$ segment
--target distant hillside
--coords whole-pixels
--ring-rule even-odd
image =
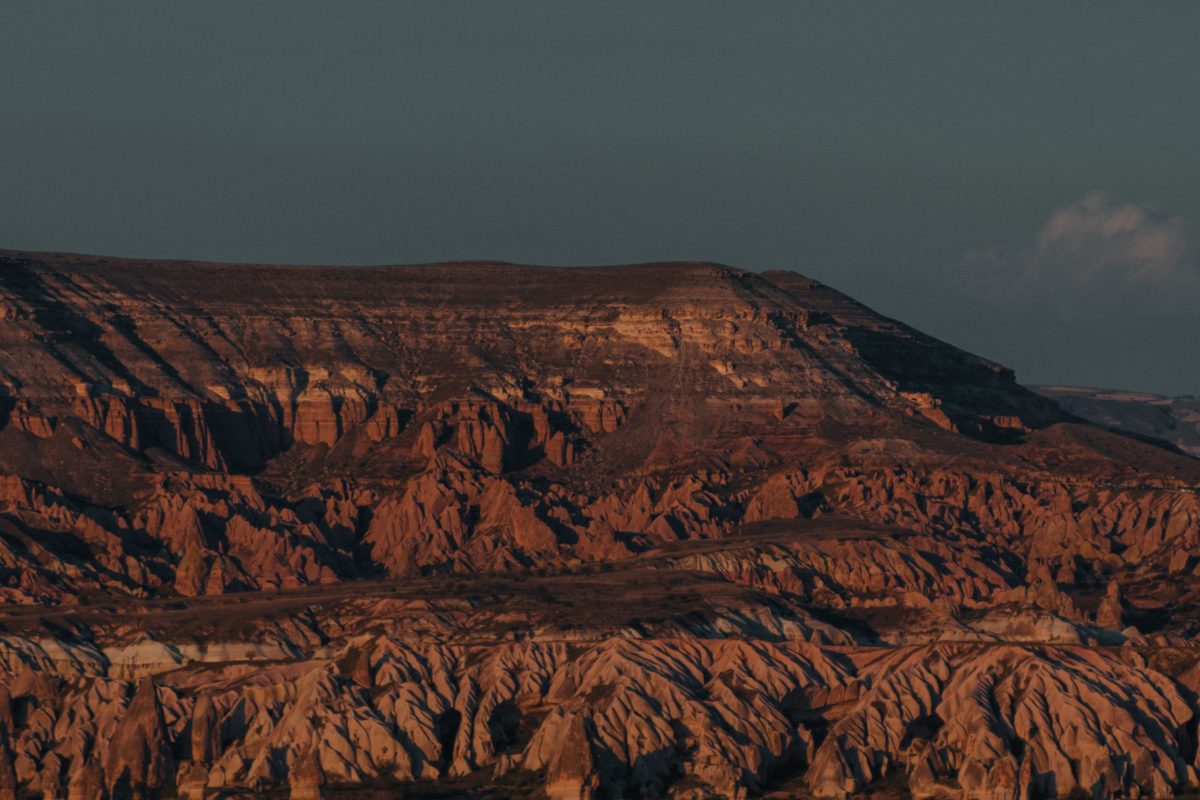
[[[1167,397],[1150,393],[1068,386],[1038,386],[1034,390],[1057,401],[1069,412],[1090,421],[1126,432],[1158,438],[1169,442],[1189,453],[1200,457],[1200,396]]]

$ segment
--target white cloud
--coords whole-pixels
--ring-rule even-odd
[[[973,294],[982,294],[994,301],[1010,300],[1033,304],[1076,304],[1076,313],[1085,313],[1079,302],[1093,308],[1129,302],[1136,298],[1176,305],[1181,302],[1195,302],[1200,291],[1200,269],[1187,223],[1182,217],[1159,214],[1141,205],[1117,202],[1105,193],[1093,192],[1053,212],[1028,247],[1018,250],[997,248],[969,253],[958,269],[959,286]]]
[[[1195,270],[1186,224],[1181,217],[1157,215],[1138,205],[1118,203],[1099,192],[1086,195],[1074,203],[1054,212],[1038,234],[1032,247],[1024,256],[1025,267],[1032,277],[1063,278],[1084,283],[1113,280],[1133,283],[1162,282],[1191,277]]]

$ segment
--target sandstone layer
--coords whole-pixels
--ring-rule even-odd
[[[0,798],[288,796],[667,797],[1176,797],[1199,786],[1200,660],[1200,462],[1163,443],[1090,424],[1018,384],[1009,370],[921,334],[795,272],[752,273],[709,263],[556,270],[480,262],[412,267],[330,268],[152,262],[8,252],[0,263]]]

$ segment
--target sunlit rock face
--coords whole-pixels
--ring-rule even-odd
[[[369,268],[259,267],[2,253],[0,265],[0,797],[211,797],[230,791],[314,799],[353,789],[386,797],[405,784],[500,797],[839,797],[857,795],[984,798],[1177,796],[1197,784],[1197,571],[1200,560],[1200,463],[1175,449],[1090,426],[1018,385],[1009,371],[925,336],[793,272],[754,274],[709,263],[559,270],[485,263]]]

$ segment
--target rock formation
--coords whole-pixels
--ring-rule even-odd
[[[1065,410],[1082,418],[1110,428],[1117,429],[1136,435],[1159,439],[1195,456],[1200,456],[1200,396],[1167,397],[1150,393],[1061,386],[1038,386],[1036,391],[1059,402]]]
[[[1200,785],[1195,729],[1200,716],[1200,462],[1164,444],[1090,425],[1018,385],[1010,371],[930,338],[795,273],[754,274],[709,263],[566,270],[485,263],[341,269],[125,261],[78,256],[0,253],[0,797],[206,797],[255,793],[306,798],[420,782],[448,795],[705,798],[890,796],[983,798],[1180,796]]]

